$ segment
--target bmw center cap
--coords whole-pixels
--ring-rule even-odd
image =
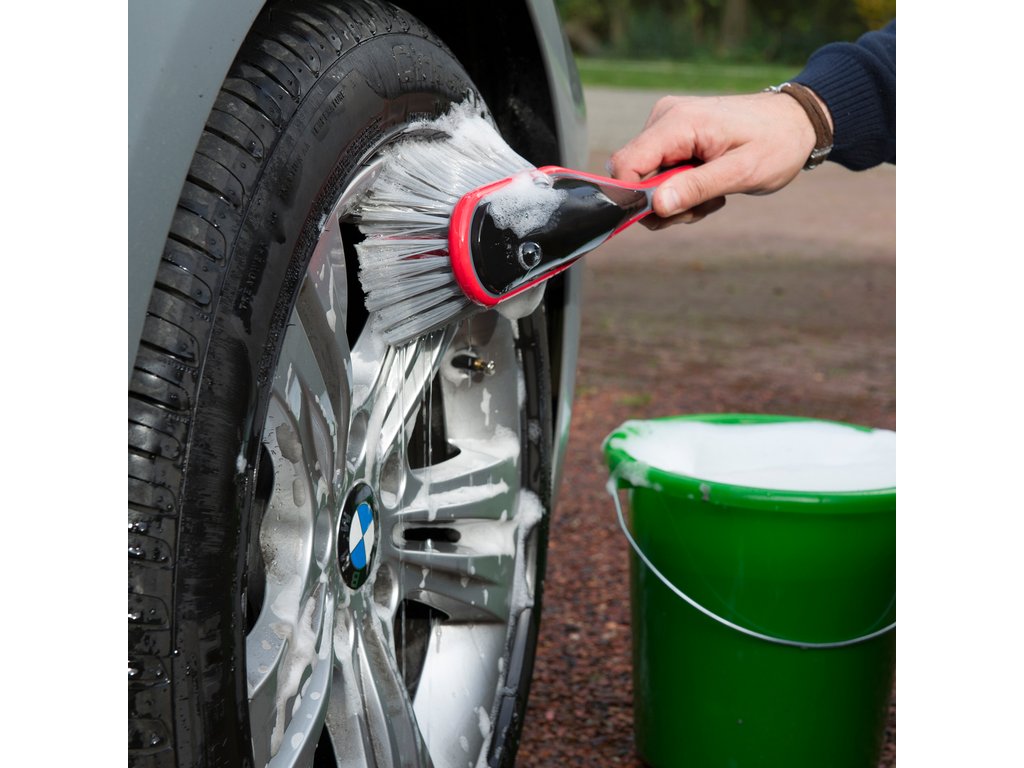
[[[344,581],[351,589],[356,589],[366,582],[370,573],[376,546],[378,524],[376,506],[372,491],[368,485],[358,484],[350,493],[345,503],[341,516],[338,540],[339,544],[339,563]]]

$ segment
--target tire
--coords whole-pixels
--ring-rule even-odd
[[[540,612],[551,487],[551,376],[544,307],[516,323],[490,312],[436,332],[402,349],[386,347],[369,330],[352,247],[360,234],[342,218],[349,183],[367,161],[413,120],[438,115],[477,92],[466,73],[441,42],[406,12],[380,2],[288,3],[263,12],[227,76],[196,151],[168,236],[129,389],[129,594],[128,639],[129,764],[137,766],[362,765],[507,766],[513,763],[528,691]],[[497,372],[489,378],[461,364],[472,356],[492,361]]]

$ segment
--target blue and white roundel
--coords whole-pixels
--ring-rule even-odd
[[[361,502],[357,508],[350,528],[348,542],[350,561],[353,568],[360,571],[366,568],[373,550],[375,539],[375,524],[371,507],[367,502]]]

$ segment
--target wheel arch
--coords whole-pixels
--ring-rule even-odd
[[[128,6],[128,332],[128,376],[130,380],[154,281],[175,210],[194,153],[223,80],[242,43],[263,6],[265,0],[233,0],[222,2],[162,2],[158,0],[141,0]]]

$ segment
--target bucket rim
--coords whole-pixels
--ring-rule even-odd
[[[844,512],[853,513],[893,512],[896,494],[896,487],[847,491],[811,491],[770,489],[726,483],[663,470],[636,459],[621,445],[636,433],[629,431],[637,425],[654,422],[686,421],[721,424],[758,424],[792,422],[810,422],[832,424],[872,433],[876,428],[834,420],[784,415],[725,413],[699,413],[627,420],[605,438],[603,448],[612,476],[618,487],[664,491],[687,498],[700,499],[708,503],[769,511],[820,513],[826,504],[830,513]],[[625,471],[630,464],[636,466],[636,471]],[[643,477],[645,482],[638,482],[637,477]]]

